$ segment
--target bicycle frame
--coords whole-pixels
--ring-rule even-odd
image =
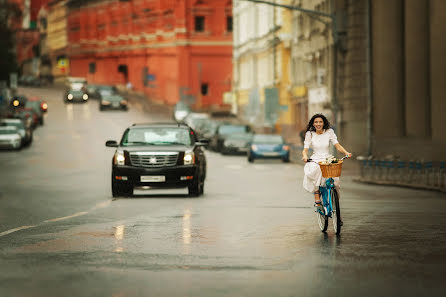
[[[317,210],[321,215],[324,215],[331,218],[333,209],[332,202],[330,198],[331,196],[331,191],[335,190],[334,181],[333,177],[327,178],[325,182],[325,186],[319,186],[319,190],[323,208],[324,211],[321,210],[323,209],[317,208]],[[310,159],[309,158],[307,162],[311,162],[315,163],[319,165],[320,164]],[[347,159],[348,157],[349,156],[344,156],[341,160]]]
[[[328,178],[327,180],[326,178],[325,186],[320,186],[319,189],[321,197],[322,205],[323,205],[324,213],[321,212],[323,211],[319,208],[318,207],[318,211],[323,215],[330,217],[332,217],[332,213],[333,209],[332,202],[330,198],[331,196],[331,191],[335,190],[334,182],[333,178]]]

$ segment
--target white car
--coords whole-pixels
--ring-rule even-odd
[[[184,122],[185,123],[194,130],[196,130],[198,125],[204,121],[208,121],[210,118],[208,114],[206,113],[197,113],[191,112],[185,117]]]
[[[31,128],[26,128],[25,124],[23,123],[21,119],[11,118],[7,118],[9,119],[0,119],[0,126],[9,126],[16,127],[22,139],[22,145],[29,145],[32,141],[33,136]]]
[[[4,148],[15,149],[19,150],[22,146],[22,138],[18,131],[16,127],[10,126],[3,126],[1,127],[0,128],[0,148]]]

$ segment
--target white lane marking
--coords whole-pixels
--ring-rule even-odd
[[[81,216],[89,213],[86,211],[82,212],[79,212],[72,215],[58,218],[52,219],[47,220],[43,221],[43,223],[52,222],[60,221],[76,217]]]
[[[254,165],[253,167],[256,169],[261,169],[259,170],[268,169],[268,167],[264,165]]]
[[[14,232],[26,229],[37,227],[37,225],[32,225],[28,226],[23,226],[11,229],[0,233],[0,237],[10,234]]]
[[[97,204],[88,211],[79,212],[68,216],[46,220],[39,224],[35,225],[31,225],[18,227],[8,230],[4,231],[0,233],[0,237],[13,233],[18,231],[32,228],[37,227],[43,224],[48,223],[60,221],[68,219],[85,215],[94,210],[107,207],[111,204],[111,200],[101,202]]]

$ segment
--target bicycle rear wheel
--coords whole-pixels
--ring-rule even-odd
[[[316,209],[316,217],[317,215],[318,224],[322,232],[326,232],[326,231],[328,227],[328,217],[320,213],[318,209]]]
[[[341,216],[339,198],[338,194],[335,188],[331,192],[331,201],[333,210],[332,211],[333,227],[336,234],[339,235],[341,232]]]

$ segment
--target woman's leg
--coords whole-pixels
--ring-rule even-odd
[[[320,191],[315,191],[314,194],[315,203],[316,205],[321,204],[320,193]]]

